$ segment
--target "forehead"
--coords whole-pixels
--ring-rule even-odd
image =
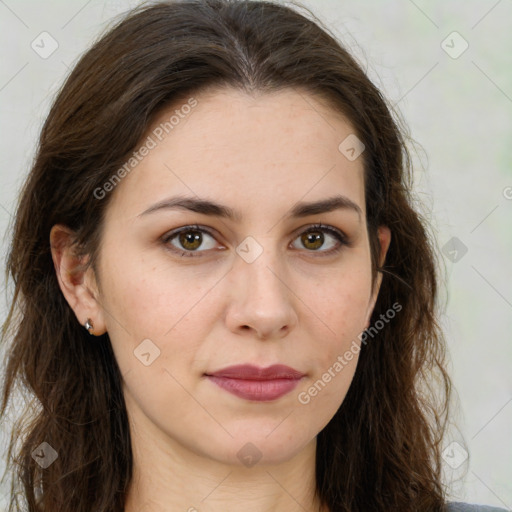
[[[215,89],[203,93],[182,98],[158,114],[144,136],[140,147],[151,147],[116,187],[112,207],[136,215],[153,203],[175,194],[205,197],[221,201],[238,211],[262,215],[263,204],[267,211],[291,207],[295,202],[322,199],[337,193],[348,197],[365,211],[363,163],[362,157],[350,161],[339,149],[340,143],[353,134],[354,129],[343,116],[317,97],[302,91],[288,89],[277,92],[251,95],[234,89]]]

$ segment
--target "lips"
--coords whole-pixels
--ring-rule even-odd
[[[241,398],[258,401],[268,401],[275,400],[288,393],[295,388],[300,380],[305,374],[288,366],[279,364],[270,366],[266,368],[262,368],[252,365],[237,365],[228,367],[218,371],[206,374],[208,379],[223,389]]]
[[[305,375],[303,373],[288,366],[277,364],[279,365],[273,365],[266,368],[262,368],[252,365],[239,365],[231,366],[207,375],[237,379],[256,380],[289,379],[299,379]]]

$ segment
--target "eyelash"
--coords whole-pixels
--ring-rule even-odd
[[[294,240],[304,234],[317,231],[326,232],[334,237],[339,242],[338,246],[327,251],[306,250],[307,252],[318,253],[318,256],[330,256],[336,254],[341,251],[344,246],[350,247],[351,243],[347,236],[339,230],[331,226],[320,224],[315,224],[310,226],[304,231],[300,233]],[[198,250],[194,251],[183,251],[171,245],[170,241],[177,237],[180,233],[191,231],[197,231],[206,233],[213,238],[215,238],[214,234],[207,228],[197,225],[188,225],[173,231],[165,235],[161,239],[164,244],[173,252],[178,253],[183,257],[201,257],[196,253],[207,252]]]

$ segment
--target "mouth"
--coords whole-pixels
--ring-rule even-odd
[[[259,401],[269,401],[276,400],[292,391],[298,384],[305,374],[288,366],[282,365],[273,365],[266,368],[262,368],[251,365],[236,365],[211,373],[205,374],[208,379],[222,389],[246,400]]]

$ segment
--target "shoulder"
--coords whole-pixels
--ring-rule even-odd
[[[477,505],[458,502],[451,502],[446,504],[445,512],[507,512],[506,509],[492,506]]]

